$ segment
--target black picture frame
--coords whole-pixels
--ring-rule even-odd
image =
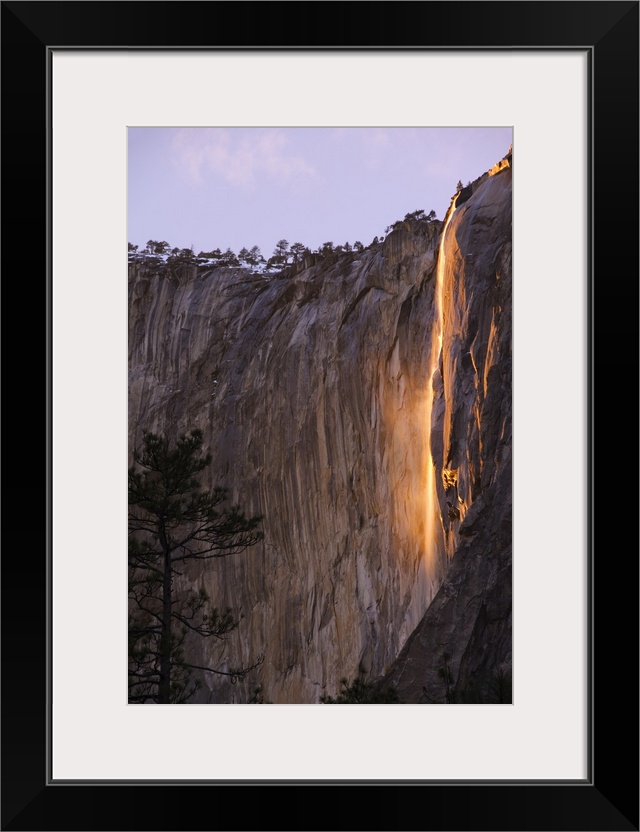
[[[636,338],[638,301],[638,2],[262,2],[2,2],[3,213],[3,284],[6,310],[11,311],[11,347],[5,350],[6,428],[10,460],[3,495],[11,509],[5,512],[2,570],[3,631],[2,636],[2,830],[347,829],[502,830],[638,830],[638,556],[634,495],[637,419],[630,420],[630,401],[637,402]],[[224,783],[57,783],[49,781],[50,637],[48,591],[50,560],[51,475],[50,188],[48,157],[50,126],[49,60],[53,48],[233,48],[240,48],[464,49],[585,49],[590,59],[589,215],[591,232],[589,274],[589,496],[590,692],[589,773],[585,782],[456,782],[416,783],[376,781]],[[562,192],[561,159],[571,148],[558,146],[558,168],[546,229],[571,208],[571,196]],[[626,379],[634,369],[630,392],[618,388],[610,373],[622,362]],[[562,679],[553,679],[558,697],[562,697]]]

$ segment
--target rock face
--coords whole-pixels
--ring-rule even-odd
[[[143,429],[173,435],[200,427],[214,459],[204,484],[226,486],[246,514],[263,514],[264,543],[181,577],[184,587],[203,584],[218,606],[232,608],[243,616],[238,629],[220,646],[196,638],[188,647],[192,663],[222,668],[264,660],[244,681],[231,685],[221,677],[203,673],[199,702],[246,702],[258,683],[270,702],[310,703],[337,692],[341,677],[353,677],[362,663],[370,674],[396,686],[404,702],[426,683],[436,698],[439,651],[448,645],[459,689],[510,659],[510,469],[511,172],[508,168],[483,182],[453,215],[445,236],[446,262],[442,299],[442,354],[435,373],[429,361],[438,330],[437,269],[442,223],[404,222],[379,245],[268,279],[237,268],[204,272],[193,266],[160,275],[140,264],[130,267],[129,400],[130,449],[141,440]],[[431,458],[435,464],[435,496],[443,517],[431,542],[425,513]]]
[[[454,214],[447,230],[444,287],[444,333],[440,376],[437,380],[432,439],[437,470],[443,472],[437,486],[446,535],[455,534],[456,546],[450,569],[439,592],[384,680],[384,686],[395,686],[400,699],[406,702],[444,702],[448,696],[444,677],[451,674],[449,702],[510,701],[511,647],[512,464],[511,453],[511,168],[506,164],[499,172],[492,174]]]

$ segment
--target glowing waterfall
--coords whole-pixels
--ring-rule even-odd
[[[447,229],[455,211],[456,194],[443,228],[439,246],[436,273],[436,283],[434,293],[434,328],[431,343],[430,362],[428,376],[430,383],[427,398],[426,421],[427,446],[426,463],[426,511],[425,534],[426,565],[431,575],[436,566],[438,551],[443,548],[441,511],[437,497],[435,467],[431,449],[432,414],[434,396],[433,391],[433,381],[439,366],[443,340],[443,288],[446,262],[445,243]]]

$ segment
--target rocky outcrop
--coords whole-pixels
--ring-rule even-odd
[[[488,172],[488,176],[493,176],[503,171],[508,168],[512,167],[512,147],[511,145],[508,152],[503,158],[490,168]]]
[[[196,640],[188,645],[192,662],[224,668],[264,658],[258,669],[236,685],[205,673],[198,702],[244,702],[258,683],[271,702],[317,702],[322,694],[336,694],[341,676],[353,677],[362,663],[372,676],[382,676],[406,695],[425,684],[436,698],[438,652],[448,646],[458,689],[505,662],[511,636],[504,619],[510,602],[510,307],[511,171],[506,171],[485,181],[453,215],[445,240],[447,262],[442,306],[444,318],[442,358],[435,375],[429,362],[436,330],[436,271],[441,222],[404,222],[380,244],[268,278],[233,267],[206,271],[191,266],[157,273],[141,264],[130,265],[129,398],[130,448],[140,441],[144,429],[173,435],[201,427],[214,460],[204,484],[226,486],[247,514],[263,514],[264,543],[244,553],[210,563],[204,571],[184,572],[183,586],[203,584],[219,607],[232,607],[244,617],[224,646]],[[435,461],[437,498],[442,516],[439,547],[428,541],[425,511],[430,457]]]

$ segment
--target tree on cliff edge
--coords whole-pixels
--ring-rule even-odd
[[[196,430],[187,435],[182,435],[172,447],[167,439],[149,432],[144,434],[142,449],[133,450],[134,465],[129,470],[129,703],[184,703],[201,685],[192,679],[195,670],[223,675],[234,681],[245,676],[260,660],[248,667],[231,667],[227,670],[190,664],[185,658],[184,647],[187,636],[192,633],[204,638],[222,639],[239,624],[229,608],[224,613],[211,606],[206,590],[177,592],[175,579],[189,561],[204,561],[240,553],[264,537],[258,527],[261,516],[247,518],[236,505],[220,511],[219,506],[227,500],[228,490],[218,487],[208,494],[201,489],[198,477],[211,461],[210,454],[202,455],[202,431]]]

